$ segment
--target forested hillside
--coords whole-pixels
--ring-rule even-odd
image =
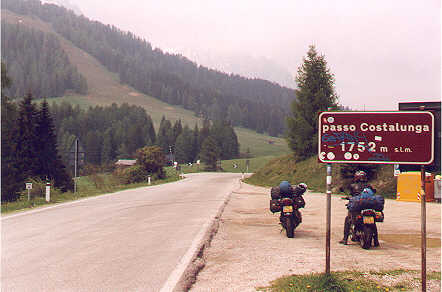
[[[59,41],[55,35],[32,29],[19,23],[11,24],[2,19],[1,26],[1,43],[2,59],[5,63],[8,69],[8,74],[14,81],[10,88],[5,89],[8,96],[17,96],[22,97],[30,91],[36,97],[52,97],[61,96],[65,94],[67,90],[82,94],[87,93],[87,83],[84,77],[79,74],[75,66],[71,64],[66,54],[60,45]]]
[[[191,130],[187,124],[183,125],[180,119],[174,123],[163,117],[158,133],[156,135],[151,118],[142,107],[124,103],[120,106],[113,104],[109,106],[95,106],[83,111],[79,106],[74,107],[68,103],[64,102],[58,105],[54,103],[48,108],[53,118],[60,152],[66,164],[69,164],[69,152],[73,151],[72,146],[77,137],[85,154],[85,164],[102,165],[111,164],[119,158],[133,158],[137,149],[147,146],[157,145],[161,147],[164,153],[174,153],[176,161],[183,163],[193,162],[199,158],[202,145],[206,138],[210,136],[216,141],[216,146],[219,150],[216,158],[227,159],[239,157],[239,146],[237,137],[231,125],[225,122],[219,122],[211,123],[206,119],[200,131],[197,125]]]
[[[285,119],[290,103],[295,97],[295,91],[264,80],[244,78],[236,75],[229,75],[197,65],[184,57],[165,53],[158,49],[153,49],[150,43],[135,36],[129,32],[124,32],[113,26],[105,25],[82,16],[78,16],[62,7],[50,4],[42,4],[37,0],[4,0],[1,4],[3,9],[7,9],[19,14],[32,15],[38,17],[51,24],[54,30],[77,46],[95,57],[109,70],[118,74],[121,81],[144,93],[155,97],[174,105],[180,105],[193,111],[196,115],[206,117],[213,120],[227,119],[231,121],[234,126],[242,126],[275,135],[281,134],[285,127]]]

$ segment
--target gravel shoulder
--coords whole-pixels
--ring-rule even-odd
[[[325,194],[308,192],[305,196],[306,208],[302,209],[303,221],[295,231],[295,238],[291,239],[286,237],[279,224],[279,213],[272,214],[269,210],[269,189],[241,183],[240,190],[233,192],[220,220],[218,230],[209,247],[204,250],[203,259],[205,263],[190,291],[256,291],[256,287],[268,286],[271,281],[282,276],[325,271],[325,228],[326,198]],[[420,229],[420,204],[412,202],[400,202],[393,200],[386,200],[385,209],[385,221],[378,224],[380,247],[364,250],[356,243],[344,246],[337,243],[342,237],[344,220],[346,213],[345,200],[341,200],[339,196],[332,196],[331,246],[331,271],[349,270],[374,271],[400,269],[421,270]],[[441,204],[427,203],[427,271],[441,271]],[[440,291],[440,281],[432,280],[427,282],[427,291]],[[383,281],[394,281],[400,279],[384,278]],[[414,280],[417,286],[420,281]]]

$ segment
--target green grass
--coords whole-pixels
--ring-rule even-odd
[[[51,189],[51,201],[47,203],[44,197],[35,197],[28,201],[26,192],[22,194],[22,195],[18,201],[6,203],[2,203],[1,208],[1,212],[2,214],[14,212],[52,204],[61,203],[104,194],[130,189],[149,186],[147,182],[124,185],[115,180],[112,175],[106,174],[100,174],[96,176],[88,176],[77,178],[77,193],[69,192],[63,193],[57,190]],[[150,185],[155,185],[162,184],[179,180],[179,176],[173,171],[169,169],[166,169],[167,178],[160,180],[153,180]]]
[[[365,292],[388,291],[409,291],[412,287],[409,281],[403,281],[394,283],[390,286],[385,284],[381,279],[383,275],[397,276],[403,274],[408,274],[415,275],[421,271],[401,270],[390,270],[392,271],[368,272],[349,271],[341,272],[333,272],[329,275],[322,273],[317,273],[302,275],[293,275],[277,279],[271,282],[271,286],[257,288],[258,291],[286,292],[295,291],[316,291],[325,292],[330,291],[343,292],[358,291]],[[431,272],[427,275],[435,274],[433,280],[440,280],[440,272]],[[368,278],[371,275],[379,277]],[[413,279],[418,282],[421,279]],[[432,279],[427,277],[428,281]]]
[[[437,272],[433,271],[431,272],[427,272],[427,280],[437,280],[441,281],[441,272]]]
[[[269,156],[278,156],[290,153],[286,140],[282,138],[273,137],[266,135],[258,133],[252,130],[238,127],[234,127],[237,134],[240,146],[240,153],[246,153],[248,148],[250,149],[250,153],[252,157]],[[269,141],[272,143],[270,145]]]
[[[219,172],[225,172],[240,173],[247,172],[246,160],[249,160],[249,166],[248,171],[253,173],[268,163],[275,156],[264,156],[262,157],[255,157],[247,159],[245,158],[240,159],[222,160],[221,163],[222,170]],[[194,164],[190,166],[186,164],[180,164],[181,170],[179,171],[185,173],[183,174],[190,173],[205,172],[205,164],[201,163],[200,165]],[[166,167],[165,169],[171,173],[177,173],[173,167]],[[237,168],[234,167],[234,164],[236,164]]]
[[[286,180],[292,183],[306,182],[310,190],[325,192],[326,188],[326,164],[318,162],[317,157],[315,156],[303,161],[296,162],[292,155],[285,156],[281,156],[271,160],[264,166],[254,173],[250,178],[246,179],[246,183],[262,186],[274,186],[279,184],[282,180]],[[393,175],[393,165],[381,165],[378,169],[376,178],[369,182],[376,189],[378,193],[383,195],[388,198],[394,198],[396,194],[396,179]],[[340,174],[340,164],[332,164],[332,193],[339,193],[339,189],[343,184]]]
[[[223,171],[228,172],[238,173],[247,172],[255,172],[266,165],[268,162],[275,158],[274,156],[262,156],[260,157],[255,157],[247,159],[245,159],[247,158],[239,159],[223,160],[221,164]],[[247,160],[249,161],[249,166],[247,169]],[[234,164],[236,164],[238,168],[234,168]]]
[[[317,191],[325,191],[325,171],[326,173],[325,165],[317,163],[316,157],[313,157],[304,161],[296,162],[291,154],[286,156],[278,157],[268,162],[265,166],[261,168],[253,175],[245,181],[254,185],[267,186],[271,186],[278,185],[282,180],[286,180],[292,183],[297,183],[304,182],[308,184],[309,189]],[[336,172],[335,168],[334,172]]]

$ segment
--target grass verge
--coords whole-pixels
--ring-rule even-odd
[[[244,158],[240,159],[222,160],[221,165],[222,170],[219,172],[228,172],[237,173],[250,172],[254,172],[258,170],[264,166],[270,161],[276,157],[273,156],[265,156],[261,157],[257,157],[246,159]],[[201,163],[200,165],[194,164],[191,166],[184,164],[180,164],[181,170],[184,174],[189,173],[205,172],[205,164]],[[178,174],[174,168],[168,167],[172,173]],[[247,169],[247,159],[249,162],[249,165]],[[233,166],[236,165],[237,167]]]
[[[296,162],[292,155],[285,155],[269,160],[267,164],[254,173],[250,178],[246,179],[247,183],[266,187],[278,185],[281,181],[286,180],[292,183],[306,182],[310,190],[321,192],[325,192],[326,188],[326,164],[322,163],[318,163],[317,157],[315,156],[303,161]],[[378,193],[387,198],[395,198],[396,192],[396,183],[397,179],[393,175],[393,165],[380,165],[377,170],[376,178],[369,182],[373,187],[377,189]],[[344,185],[343,180],[340,174],[340,164],[332,164],[332,193],[340,193],[339,188]]]
[[[383,291],[409,291],[414,289],[420,285],[420,278],[416,278],[416,275],[420,275],[420,271],[408,270],[391,270],[389,271],[377,271],[361,272],[355,271],[333,272],[329,275],[322,273],[317,273],[302,275],[293,275],[277,279],[271,282],[271,285],[267,287],[258,287],[257,291],[268,291],[276,292],[284,291],[288,292],[293,291],[325,291],[347,292],[354,291],[368,292]],[[440,272],[429,272],[427,278],[428,281],[439,281],[435,286],[440,286]]]
[[[47,203],[44,197],[33,197],[29,202],[27,199],[27,193],[23,193],[19,200],[12,202],[2,203],[1,208],[1,213],[4,214],[31,209],[38,207],[86,198],[129,189],[149,186],[147,182],[123,185],[119,183],[109,174],[100,174],[100,183],[90,177],[79,177],[77,181],[77,193],[69,192],[63,193],[55,189],[51,189],[51,201]],[[179,180],[179,176],[171,168],[166,169],[167,178],[160,180],[155,180],[151,182],[152,186],[171,182]]]

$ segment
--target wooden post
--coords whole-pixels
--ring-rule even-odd
[[[426,205],[425,182],[425,169],[423,164],[421,167],[421,189],[420,193],[421,207],[421,277],[422,291],[425,292],[426,290]]]
[[[326,180],[327,186],[326,193],[327,201],[326,199],[327,204],[326,209],[326,271],[325,269],[326,274],[330,274],[330,241],[331,219],[331,193],[332,171],[332,167],[330,163],[328,163],[327,166],[327,175]]]

